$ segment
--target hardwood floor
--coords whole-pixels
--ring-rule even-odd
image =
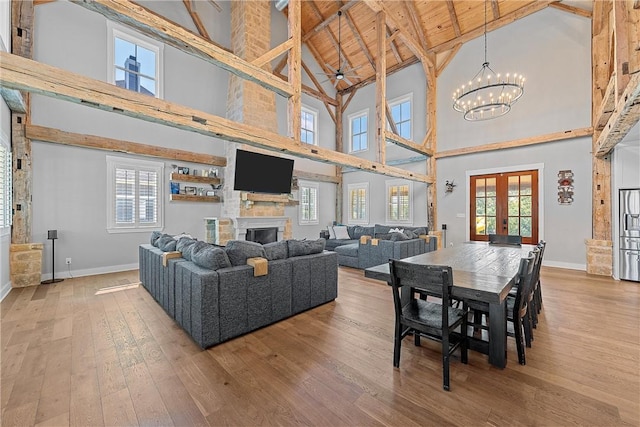
[[[544,306],[532,348],[526,350],[527,366],[518,365],[514,340],[508,341],[508,367],[502,370],[491,367],[483,355],[470,351],[468,366],[456,359],[451,362],[451,392],[442,391],[440,354],[436,344],[424,339],[421,347],[415,347],[411,339],[404,340],[399,370],[392,367],[393,311],[389,286],[364,278],[361,270],[340,268],[338,300],[202,352],[141,286],[137,287],[137,271],[71,279],[55,284],[12,290],[1,304],[1,426],[56,425],[155,425],[159,426],[293,424],[332,426],[415,425],[589,425],[593,426],[640,425],[640,284],[597,277],[570,270],[543,268],[542,277]]]

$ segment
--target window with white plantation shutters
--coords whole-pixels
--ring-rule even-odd
[[[412,188],[412,183],[404,181],[387,181],[386,185],[388,204],[386,219],[388,223],[395,222],[399,222],[412,223],[412,204],[411,200]]]
[[[356,183],[348,185],[348,207],[349,209],[348,224],[368,224],[369,220],[369,206],[368,195],[369,183]]]
[[[0,234],[9,234],[12,221],[12,154],[5,137],[2,134],[2,140],[0,144]]]
[[[318,184],[300,181],[298,182],[299,192],[299,225],[310,225],[319,223],[318,216]]]
[[[163,198],[161,180],[163,173],[164,164],[162,163],[107,156],[108,190],[108,222],[107,227],[109,232],[117,232],[158,230],[163,227],[162,218],[162,202]]]

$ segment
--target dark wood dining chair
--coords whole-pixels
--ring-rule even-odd
[[[444,390],[450,391],[449,368],[450,357],[456,349],[460,347],[462,363],[467,363],[468,357],[467,316],[468,312],[466,306],[462,309],[450,306],[450,295],[453,284],[453,275],[451,267],[434,265],[418,265],[397,260],[389,260],[395,315],[395,327],[393,365],[399,367],[402,338],[410,334],[414,335],[415,346],[419,346],[421,337],[441,342],[442,346],[443,382]],[[441,303],[423,300],[415,297],[422,291],[432,295],[438,295],[441,299]],[[409,296],[403,302],[402,294]],[[453,334],[458,327],[461,332]]]
[[[507,235],[493,234],[489,234],[489,244],[514,245],[522,245],[522,237],[519,235]]]
[[[530,347],[532,332],[532,326],[529,314],[531,297],[533,290],[533,285],[536,260],[538,256],[534,249],[527,257],[521,258],[519,269],[517,275],[517,292],[514,298],[507,298],[507,320],[513,324],[513,334],[509,330],[507,334],[515,338],[518,355],[519,364],[526,365],[525,348],[525,344]]]
[[[536,275],[534,285],[534,301],[535,305],[534,328],[537,324],[537,320],[538,316],[542,308],[542,296],[540,276],[540,272],[543,258],[546,246],[546,241],[542,240],[536,245],[540,251],[538,263],[536,270]]]

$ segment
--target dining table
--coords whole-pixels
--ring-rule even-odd
[[[506,301],[508,293],[514,285],[521,257],[526,257],[535,246],[531,245],[519,245],[491,244],[487,242],[465,242],[456,245],[402,259],[403,261],[421,265],[440,265],[451,266],[453,273],[453,285],[451,293],[452,297],[475,305],[479,304],[489,308],[488,334],[469,337],[469,348],[487,354],[489,363],[497,368],[505,368],[507,361],[507,314]],[[364,270],[365,277],[385,281],[390,285],[390,275],[389,264],[385,263],[368,268]],[[401,296],[406,302],[411,296],[405,293]]]

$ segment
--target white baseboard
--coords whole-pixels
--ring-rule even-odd
[[[0,301],[2,301],[6,296],[11,291],[12,287],[11,281],[9,281],[1,286],[0,289]]]
[[[578,264],[561,262],[553,261],[549,261],[545,260],[542,264],[544,266],[560,268],[575,270],[585,271],[587,270],[586,265],[587,264]]]
[[[87,276],[110,273],[125,271],[135,270],[139,268],[139,263],[134,263],[132,264],[128,264],[95,268],[91,269],[75,270],[59,272],[56,271],[56,278],[68,279],[74,277],[80,277]],[[42,280],[48,280],[52,278],[52,274],[48,273],[42,275]]]

